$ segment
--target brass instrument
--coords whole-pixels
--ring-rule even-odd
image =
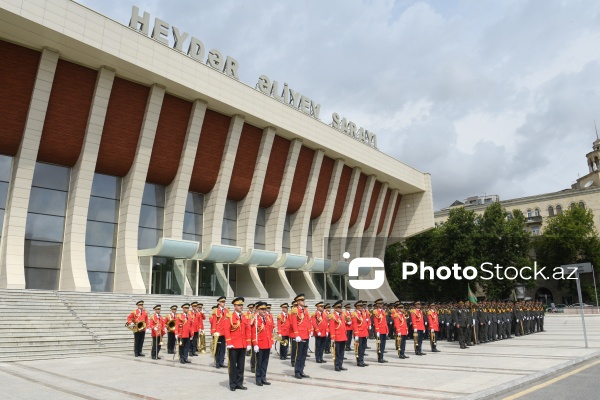
[[[129,323],[125,323],[125,327],[130,330],[134,333],[145,330],[146,329],[146,325],[145,321],[140,321],[132,327]]]
[[[176,321],[174,320],[169,320],[167,324],[167,331],[170,332],[174,332],[176,327]]]
[[[430,331],[430,339],[431,343],[433,346],[437,346],[437,344],[435,332],[432,328]]]
[[[376,342],[377,354],[380,354],[380,338],[378,337],[376,337]]]
[[[355,340],[354,344],[355,350],[355,356],[357,360],[358,363],[359,355],[359,344],[358,340]]]
[[[400,356],[401,348],[401,342],[402,338],[401,334],[398,334],[396,338],[396,347],[398,354],[398,356]]]
[[[419,333],[418,332],[414,332],[413,334],[414,342],[415,353],[418,353],[418,337]]]
[[[288,341],[287,339],[283,339],[281,335],[275,332],[273,332],[273,339],[272,337],[273,342],[279,342],[281,346],[286,346],[288,345]]]
[[[210,350],[212,356],[215,357],[218,343],[219,339],[219,333],[217,332],[212,335],[211,345]]]
[[[333,339],[331,342],[330,348],[330,352],[331,352],[334,365],[335,365],[336,360],[335,347],[335,342]]]
[[[204,332],[200,332],[199,334],[199,338],[197,346],[197,351],[198,351],[202,354],[206,354],[206,335]]]

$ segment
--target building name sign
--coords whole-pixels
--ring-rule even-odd
[[[165,45],[170,47],[170,38],[174,39],[172,48],[239,81],[239,62],[231,56],[224,56],[218,49],[211,49],[206,55],[206,47],[199,39],[158,18],[154,18],[154,26],[150,33],[150,26],[151,18],[149,13],[144,11],[142,16],[138,7],[133,5],[129,23],[129,27],[140,32]],[[280,102],[316,119],[320,120],[321,105],[315,101],[289,87],[286,82],[281,89],[277,81],[272,81],[265,75],[261,75],[255,88],[262,93],[271,97]],[[376,135],[348,120],[341,117],[334,111],[330,125],[335,129],[368,146],[377,149]]]

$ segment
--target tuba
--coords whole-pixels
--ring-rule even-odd
[[[167,331],[170,332],[174,332],[176,327],[176,321],[174,320],[169,320],[167,324]]]
[[[197,344],[198,349],[197,350],[202,354],[206,354],[206,336],[204,332],[200,332],[199,337],[198,346]]]
[[[211,355],[214,357],[216,353],[219,337],[219,333],[216,333],[212,335],[212,337],[210,349]]]

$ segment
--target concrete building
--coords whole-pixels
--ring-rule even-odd
[[[377,150],[376,136],[343,120],[338,130],[319,118],[320,105],[291,90],[279,96],[275,83],[266,94],[264,78],[255,86],[238,81],[238,61],[215,50],[205,51],[204,43],[163,21],[135,8],[119,23],[70,0],[46,1],[3,1],[0,5],[0,107],[4,112],[0,124],[0,288],[18,288],[129,293],[285,297],[304,291],[309,299],[395,298],[386,281],[380,289],[360,292],[348,285],[349,262],[356,257],[383,257],[387,245],[434,226],[430,177]],[[362,279],[371,279],[375,272],[361,268]]]

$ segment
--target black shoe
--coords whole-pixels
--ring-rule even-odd
[[[168,354],[174,354],[174,351],[168,351]]]
[[[324,354],[331,354],[331,352],[329,351],[325,351]]]
[[[223,364],[220,364],[220,367],[227,368],[227,366]]]
[[[405,355],[400,355],[399,358],[402,359],[408,359],[409,357]]]
[[[321,360],[321,363],[327,363],[327,361],[325,360]]]
[[[340,369],[343,371],[347,371],[347,368],[341,367]]]
[[[336,367],[335,366],[335,371],[341,372],[340,371],[342,370],[340,368]]]
[[[310,376],[303,373],[300,373],[301,377],[304,378],[310,378]]]
[[[234,387],[230,387],[231,392],[232,391],[235,391],[237,389]]]
[[[262,382],[263,385],[271,385],[271,383],[266,381]]]
[[[440,350],[435,349],[433,350],[431,351],[433,352],[440,352]]]
[[[425,356],[426,354],[427,353],[420,352],[419,355]]]
[[[376,362],[380,363],[384,363],[384,360],[379,360]]]
[[[357,364],[358,367],[365,367],[365,365],[363,364]]]
[[[466,349],[466,346],[460,346],[460,349]]]
[[[185,360],[185,363],[191,363],[191,361],[187,360]]]
[[[349,359],[347,357],[343,357],[344,361],[345,360]]]
[[[133,355],[136,357],[139,357],[139,355],[137,354]]]
[[[155,360],[156,360],[156,357],[153,356],[152,359]]]
[[[256,382],[256,385],[259,386],[263,386],[263,383],[261,382]]]
[[[248,388],[242,385],[238,386],[236,386],[236,389],[244,390],[248,390],[246,389]]]
[[[297,373],[296,373],[294,377],[297,379],[302,379],[302,378],[301,374]]]
[[[324,362],[320,360],[316,360],[316,363],[322,363]]]
[[[182,364],[186,364],[186,362],[182,360],[180,360],[181,365]]]
[[[145,357],[145,354],[141,353],[138,355],[141,357]]]
[[[367,346],[366,345],[365,349],[371,349],[371,347]]]

